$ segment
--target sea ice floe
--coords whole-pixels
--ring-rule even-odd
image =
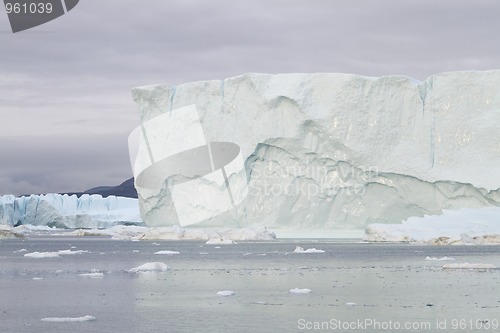
[[[312,290],[311,289],[303,288],[304,289],[298,288],[292,288],[294,289],[290,289],[289,292],[291,294],[307,294],[311,293]]]
[[[55,258],[60,256],[61,255],[72,255],[76,254],[89,253],[89,251],[83,250],[78,250],[74,251],[70,250],[60,250],[56,252],[36,252],[28,253],[24,254],[25,257],[36,258]]]
[[[54,258],[59,257],[59,256],[58,252],[34,252],[30,253],[24,254],[24,257],[35,258]]]
[[[95,321],[96,319],[95,317],[88,315],[80,317],[49,317],[41,319],[41,321],[48,322],[82,322]]]
[[[293,252],[294,253],[323,253],[326,251],[318,249],[314,248],[311,248],[304,250],[304,248],[297,246]]]
[[[156,255],[171,255],[180,254],[180,252],[176,251],[165,250],[161,251],[155,252]]]
[[[169,268],[169,266],[162,262],[150,262],[130,269],[127,271],[131,273],[148,272],[166,272]]]
[[[88,273],[82,273],[77,275],[84,277],[96,278],[100,278],[104,277],[104,274],[100,271],[97,269],[93,269]]]
[[[76,254],[89,253],[89,251],[85,250],[75,250],[77,251],[69,250],[61,250],[57,252],[57,253],[61,255],[72,255]]]
[[[224,297],[231,296],[235,295],[235,292],[230,290],[222,290],[224,291],[219,291],[215,294],[218,296]]]
[[[451,257],[445,257],[447,256],[439,258],[435,257],[429,257],[428,255],[425,259],[425,260],[430,261],[454,261],[455,259]]]

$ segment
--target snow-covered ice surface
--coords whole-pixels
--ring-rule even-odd
[[[358,318],[372,318],[381,321],[426,321],[435,325],[436,320],[463,318],[475,320],[498,319],[499,308],[500,269],[443,269],[443,264],[485,263],[500,267],[500,247],[496,245],[482,246],[439,246],[374,243],[359,243],[355,240],[338,242],[321,240],[278,240],[270,242],[242,242],[217,249],[204,244],[205,240],[173,241],[157,240],[158,246],[152,245],[153,241],[112,240],[108,237],[55,236],[44,234],[22,239],[2,240],[0,244],[0,320],[2,332],[30,333],[35,332],[131,332],[144,333],[165,331],[167,319],[169,332],[296,332],[299,318],[314,321],[327,321],[333,318],[344,321],[354,321]],[[159,260],[171,267],[167,272],[131,274],[126,270]],[[57,252],[65,249],[90,251],[75,255],[62,255],[55,259],[27,259],[23,254],[37,252]],[[85,315],[96,316],[96,321],[76,323],[68,322],[41,322],[42,318],[76,318]],[[324,253],[317,255],[286,255],[298,245],[302,247],[322,249]],[[291,295],[289,291],[294,288],[307,288],[313,291],[306,295]],[[176,250],[181,254],[165,257],[155,255],[159,250]],[[232,297],[216,297],[216,291],[235,291]],[[425,260],[426,257],[455,258],[453,262]],[[103,272],[100,278],[82,275]],[[381,332],[372,327],[365,332]],[[22,249],[28,252],[13,252]]]
[[[365,231],[365,235],[364,240],[374,242],[403,242],[422,243],[436,245],[446,245],[451,244],[455,245],[466,244],[500,244],[500,207],[488,207],[484,208],[455,210],[446,210],[440,215],[431,215],[420,218],[416,217],[410,218],[401,224],[370,224]]]

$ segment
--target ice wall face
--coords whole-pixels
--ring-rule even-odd
[[[62,228],[90,228],[109,227],[118,224],[129,223],[138,224],[142,223],[139,212],[137,199],[110,196],[103,198],[99,195],[90,195],[84,194],[79,198],[75,195],[71,196],[56,194],[49,194],[45,195],[32,195],[28,197],[15,197],[10,195],[0,196],[0,224],[16,225],[23,224],[39,225]]]
[[[462,72],[437,74],[421,82],[402,76],[372,78],[346,74],[249,74],[218,81],[193,82],[174,87],[163,85],[141,87],[133,90],[133,96],[139,107],[142,122],[184,106],[196,105],[207,141],[227,141],[239,145],[246,165],[250,194],[240,209],[213,223],[225,223],[230,220],[249,223],[304,228],[364,227],[368,223],[379,221],[396,223],[407,217],[439,212],[442,208],[478,207],[498,204],[498,195],[487,191],[500,188],[500,175],[497,171],[500,164],[500,132],[497,128],[500,123],[500,71]],[[163,219],[157,208],[172,206],[171,200],[164,192],[138,194],[142,215],[146,223],[160,225],[173,223]],[[307,184],[316,190],[296,190],[284,191],[287,184]],[[265,168],[274,170],[273,176],[265,173]],[[262,189],[274,186],[274,194]]]

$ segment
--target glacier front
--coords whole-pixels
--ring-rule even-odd
[[[421,82],[405,76],[366,77],[348,74],[248,74],[221,80],[193,82],[177,86],[161,85],[146,86],[133,89],[133,97],[139,108],[142,131],[148,122],[162,115],[175,118],[177,110],[195,105],[206,142],[230,142],[239,146],[245,167],[249,193],[242,203],[227,211],[221,210],[196,226],[266,226],[274,229],[323,230],[364,229],[369,223],[400,223],[407,218],[440,213],[445,209],[476,208],[500,205],[500,175],[497,170],[500,163],[500,70],[455,72],[436,74]],[[175,201],[167,187],[172,177],[159,178],[157,188],[142,188],[136,178],[141,214],[145,223],[150,226],[177,225]],[[156,136],[163,129],[157,128],[149,135]],[[176,139],[180,141],[187,139],[181,135]],[[192,196],[203,195],[194,190]],[[141,154],[140,147],[133,159]]]
[[[11,195],[0,196],[0,225],[8,225],[12,226],[23,225],[46,226],[60,228],[102,228],[109,227],[120,224],[142,224],[137,199],[121,197],[111,196],[104,198],[100,195],[91,195],[85,194],[78,198],[76,195],[45,194],[47,195],[34,195],[19,197]]]

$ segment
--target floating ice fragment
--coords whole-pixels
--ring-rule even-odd
[[[57,253],[61,255],[72,255],[76,254],[89,253],[89,251],[85,250],[78,250],[74,251],[70,250],[61,250],[57,252]]]
[[[80,317],[50,317],[41,319],[41,321],[48,322],[80,322],[95,321],[96,319],[95,317],[88,315]]]
[[[322,253],[326,252],[324,250],[320,250],[315,248],[311,248],[304,250],[304,248],[297,246],[293,252],[294,253]]]
[[[134,268],[129,269],[128,272],[134,273],[145,272],[166,272],[169,268],[165,263],[159,262],[149,262]]]
[[[219,291],[215,294],[218,296],[224,297],[231,296],[235,295],[235,292],[230,290],[225,290],[223,291]]]
[[[289,292],[291,294],[307,294],[311,293],[311,289],[303,288],[305,289],[296,288],[292,288],[294,289],[290,289]]]
[[[161,251],[155,252],[155,254],[160,255],[162,254],[169,255],[179,254],[181,252],[175,251],[163,250],[165,251]]]
[[[433,257],[429,257],[428,255],[425,259],[425,260],[430,261],[454,261],[455,259],[451,257],[446,257],[446,256],[441,258]]]
[[[35,258],[55,258],[59,257],[59,256],[58,252],[34,252],[30,253],[24,254],[24,257]]]
[[[102,272],[96,269],[91,269],[89,273],[82,273],[78,275],[84,277],[97,278],[101,278],[105,275]]]

